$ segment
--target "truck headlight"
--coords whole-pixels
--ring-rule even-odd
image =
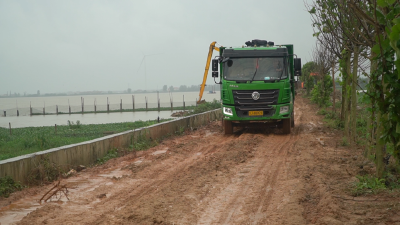
[[[284,106],[280,107],[280,114],[283,114],[289,112],[289,106]]]
[[[223,107],[223,111],[225,115],[231,115],[232,117],[233,113],[231,108]]]

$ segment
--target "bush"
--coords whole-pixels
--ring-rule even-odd
[[[81,127],[81,124],[79,120],[76,121],[76,124],[73,123],[75,122],[68,120],[67,122],[70,129],[77,129]]]
[[[195,108],[194,109],[190,114],[196,114],[208,111],[219,108],[221,108],[221,103],[218,101],[214,99],[212,102],[205,102],[201,104],[200,104]]]
[[[10,194],[23,188],[23,186],[17,182],[15,182],[12,178],[8,177],[3,177],[1,178],[0,179],[0,197],[9,197]]]
[[[314,88],[311,92],[311,101],[317,104],[321,107],[330,105],[330,94],[331,96],[333,86],[331,77],[329,75],[325,75],[322,80],[318,81],[317,85]]]
[[[359,181],[355,183],[355,187],[354,192],[355,195],[358,195],[366,193],[372,193],[377,192],[377,191],[386,189],[385,183],[385,179],[379,179],[375,177],[369,176],[371,175],[367,175],[365,176],[356,176]]]

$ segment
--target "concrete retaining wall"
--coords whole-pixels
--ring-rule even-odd
[[[22,183],[26,183],[28,177],[37,166],[41,159],[45,159],[52,163],[61,166],[62,169],[67,170],[70,168],[74,168],[80,165],[90,165],[96,162],[96,160],[105,156],[110,149],[121,147],[128,147],[133,144],[136,139],[140,136],[144,136],[147,138],[158,139],[173,133],[189,128],[196,128],[215,120],[219,120],[223,117],[220,109],[215,110],[174,120],[161,123],[151,126],[124,132],[76,144],[64,146],[22,156],[0,161],[0,177],[10,176],[13,179]]]

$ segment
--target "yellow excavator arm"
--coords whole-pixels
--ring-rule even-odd
[[[217,51],[219,51],[219,48],[215,46],[216,42],[217,41],[215,41],[211,43],[209,49],[206,65],[204,74],[203,81],[200,88],[199,98],[198,103],[201,103],[202,96],[206,85],[206,82],[208,73],[211,60],[214,48]]]

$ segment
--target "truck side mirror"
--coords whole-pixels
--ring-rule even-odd
[[[212,62],[212,77],[214,78],[218,78],[218,70],[219,60],[217,59],[213,59]]]
[[[218,72],[218,66],[219,62],[218,61],[220,60],[216,59],[213,59],[212,62],[212,71],[214,72]]]
[[[294,75],[297,76],[301,76],[301,58],[295,58],[294,61]]]

